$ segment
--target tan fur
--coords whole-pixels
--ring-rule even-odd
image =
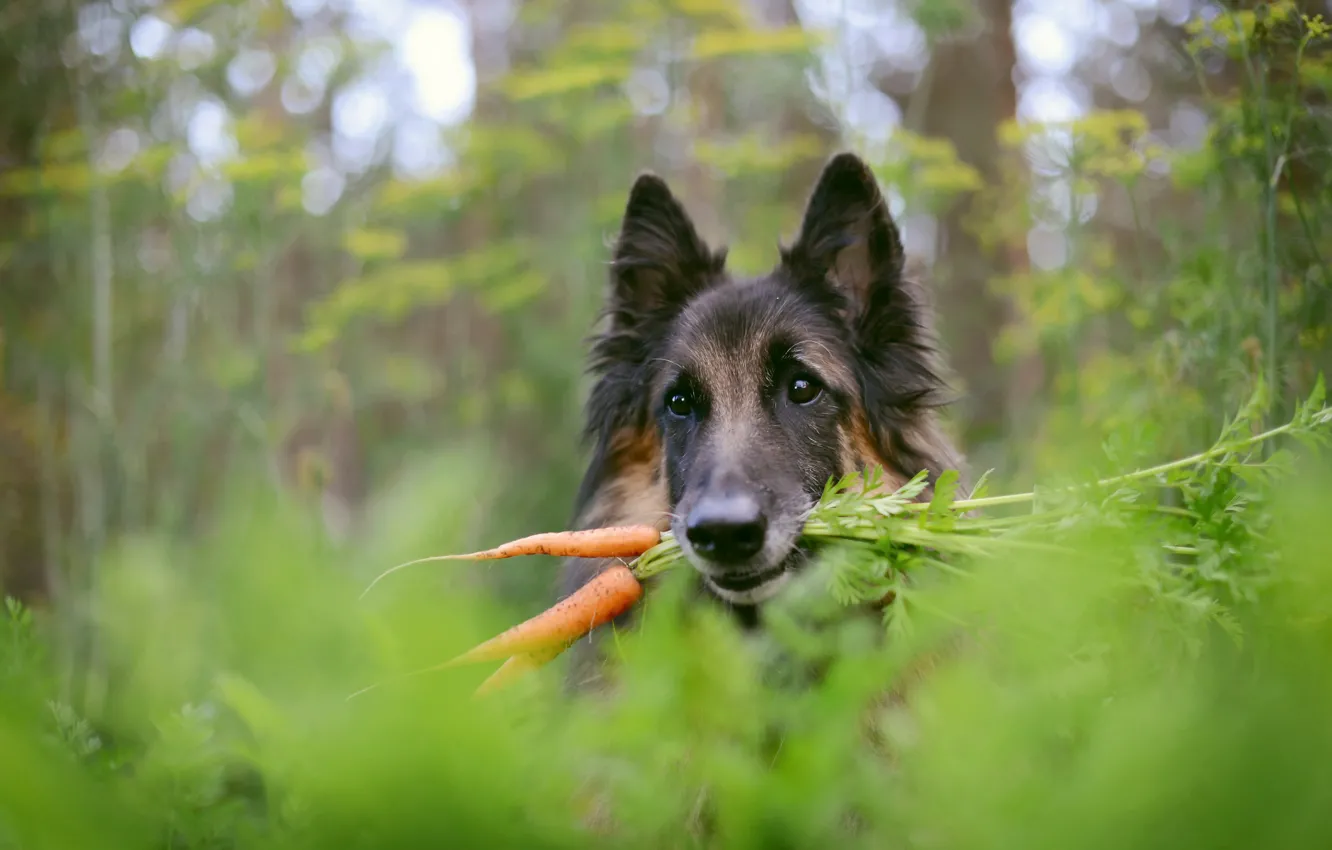
[[[862,411],[857,411],[855,415],[850,433],[850,443],[856,465],[864,469],[876,465],[888,467],[891,459],[881,456],[871,434],[869,426],[865,416]]]
[[[655,429],[644,432],[626,429],[613,438],[611,453],[613,468],[617,471],[594,496],[578,522],[580,528],[604,527],[618,525],[647,524],[664,531],[668,529],[670,520],[663,454]]]
[[[844,469],[865,472],[875,467],[880,469],[879,486],[864,494],[870,496],[882,495],[893,492],[902,486],[908,479],[893,471],[892,460],[881,455],[871,435],[867,420],[863,411],[856,411],[851,428],[842,434],[841,458]]]
[[[581,529],[637,524],[651,525],[662,531],[668,530],[671,519],[664,466],[664,455],[655,427],[647,430],[625,429],[612,438],[609,454],[612,473],[594,494],[575,524]],[[614,685],[613,675],[597,658],[597,646],[604,637],[605,628],[596,630],[575,644],[570,656],[572,678],[585,692],[608,694]],[[576,570],[587,580],[620,561],[614,559],[570,559]]]

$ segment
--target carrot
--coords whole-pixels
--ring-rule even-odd
[[[540,533],[515,540],[494,548],[466,554],[434,556],[413,560],[394,567],[377,576],[361,595],[362,599],[375,584],[390,574],[408,566],[431,561],[452,560],[493,560],[528,555],[547,555],[561,557],[607,558],[624,558],[637,557],[660,542],[662,533],[651,525],[630,525],[572,531]]]
[[[661,537],[660,530],[648,525],[631,525],[570,531],[539,533],[515,540],[494,548],[463,555],[441,556],[445,558],[479,560],[497,559],[536,554],[569,557],[604,558],[637,556],[658,543]]]
[[[474,696],[481,696],[508,683],[513,680],[544,665],[555,658],[563,649],[562,645],[516,654],[511,657],[475,689]],[[383,682],[373,684],[348,695],[348,700],[381,687],[387,683],[404,680],[429,673],[436,672],[456,666],[453,660],[408,672]]]
[[[480,696],[493,691],[530,672],[540,668],[560,654],[562,647],[558,646],[513,655],[476,688],[475,696]]]
[[[599,574],[571,595],[545,611],[448,661],[404,674],[398,680],[455,667],[467,663],[505,659],[505,663],[478,687],[477,695],[488,692],[554,659],[573,641],[628,610],[642,597],[643,587],[631,569],[618,563]],[[368,686],[348,696],[348,700],[379,687],[382,683]]]
[[[644,588],[628,567],[618,564],[603,571],[570,596],[538,615],[509,629],[448,662],[445,666],[506,658],[513,655],[559,647],[560,651],[568,644],[628,610],[641,598]]]

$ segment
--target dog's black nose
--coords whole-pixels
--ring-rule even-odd
[[[687,516],[686,533],[689,541],[698,553],[714,561],[732,563],[744,561],[754,556],[763,547],[767,521],[757,501],[752,497],[745,495],[732,495],[720,497],[704,497]]]

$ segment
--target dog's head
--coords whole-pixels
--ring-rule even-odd
[[[803,522],[831,478],[876,462],[907,477],[932,464],[911,440],[920,415],[933,404],[941,385],[932,366],[925,309],[904,276],[902,244],[871,171],[854,155],[841,154],[827,164],[809,201],[799,235],[769,275],[739,280],[726,273],[724,251],[710,251],[663,180],[647,174],[633,184],[614,254],[609,330],[596,342],[593,364],[601,376],[590,403],[602,434],[643,434],[658,456],[674,534],[715,595],[735,604],[755,604],[771,596],[802,557],[796,544]]]

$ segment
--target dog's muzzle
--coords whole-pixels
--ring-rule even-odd
[[[780,548],[774,540],[768,519],[757,499],[745,492],[703,496],[684,517],[686,551],[716,595],[732,604],[755,604],[772,597],[785,582],[787,570],[785,552],[773,551]]]

